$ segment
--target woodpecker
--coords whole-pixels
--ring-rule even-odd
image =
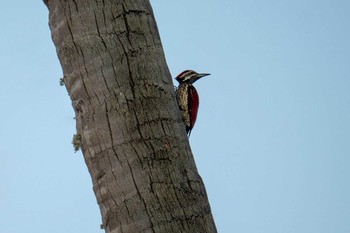
[[[179,83],[179,85],[176,91],[176,95],[180,111],[181,111],[182,117],[186,127],[186,131],[189,137],[196,121],[198,111],[199,103],[199,97],[197,92],[193,84],[195,82],[202,77],[210,75],[209,73],[198,73],[192,70],[186,70],[181,73],[175,78]]]

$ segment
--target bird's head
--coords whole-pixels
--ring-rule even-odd
[[[198,73],[192,70],[186,70],[182,72],[176,77],[176,79],[180,84],[183,83],[188,83],[192,84],[202,77],[210,75],[209,73]]]

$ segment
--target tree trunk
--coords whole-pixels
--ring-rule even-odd
[[[77,132],[81,139],[81,148],[93,182],[93,187],[101,212],[104,229],[108,232],[198,232],[203,233],[216,231],[204,185],[198,173],[175,99],[174,89],[169,71],[166,64],[158,31],[150,3],[146,0],[45,0],[49,10],[49,23],[53,39],[64,74],[63,81],[69,93],[76,116]]]

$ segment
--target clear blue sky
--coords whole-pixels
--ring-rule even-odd
[[[174,76],[188,68],[201,72],[209,72],[213,75],[199,81],[196,86],[201,97],[201,104],[197,123],[190,139],[198,168],[206,186],[217,227],[220,233],[350,233],[350,26],[350,0],[271,0],[173,1],[152,0],[153,5],[169,67]],[[103,232],[98,228],[101,221],[90,178],[80,151],[74,154],[71,142],[75,129],[74,114],[65,88],[59,86],[59,79],[62,75],[47,24],[47,10],[41,0],[33,1],[4,1],[1,8],[0,67],[2,79],[0,87],[1,116],[0,125],[0,233],[75,233],[79,232],[92,233]]]

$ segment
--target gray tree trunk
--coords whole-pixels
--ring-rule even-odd
[[[49,23],[53,39],[64,74],[63,80],[71,99],[75,111],[77,132],[81,137],[81,148],[93,182],[93,187],[101,212],[104,229],[108,232],[167,232],[216,232],[215,226],[203,182],[198,173],[175,99],[173,84],[166,63],[158,31],[149,0],[48,0],[44,2],[49,10]]]

